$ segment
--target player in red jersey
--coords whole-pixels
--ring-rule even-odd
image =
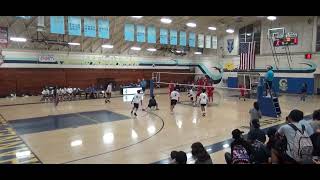
[[[213,84],[209,84],[209,87],[208,85],[207,90],[209,102],[213,102],[213,93],[214,89]]]
[[[245,94],[245,89],[243,85],[241,84],[239,85],[240,91],[239,101],[242,97],[244,100],[245,101],[246,101]]]
[[[174,85],[173,81],[170,81],[168,88],[169,88],[169,93],[168,91],[169,95],[170,96],[172,91],[174,90],[175,84]]]
[[[200,93],[201,94],[204,87],[203,88],[204,84],[204,79],[203,78],[199,78],[197,85],[198,85],[197,89],[196,100],[196,102],[199,95],[200,97]]]

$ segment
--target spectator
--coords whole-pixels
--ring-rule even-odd
[[[181,151],[177,152],[175,160],[176,164],[187,164],[187,156],[185,152]]]
[[[303,123],[299,123],[303,118],[303,112],[295,109],[290,112],[287,118],[288,123],[287,124],[280,127],[277,133],[281,139],[286,138],[287,144],[287,149],[283,160],[289,163],[306,163],[310,160],[311,154],[305,154],[302,158],[299,154],[301,149],[305,149],[305,152],[312,152],[313,147],[312,146],[311,140],[307,134],[305,125]]]
[[[266,138],[265,133],[260,129],[260,125],[258,120],[254,119],[252,122],[253,128],[248,134],[248,140],[251,144],[253,148],[253,152],[251,156],[251,162],[255,164],[265,164],[269,162],[269,157],[270,159],[271,155],[270,151],[268,151],[265,144]]]
[[[319,165],[320,164],[320,160],[318,158],[317,160],[313,159],[313,161],[314,163]]]
[[[252,122],[252,126],[253,128],[249,131],[248,135],[248,139],[249,141],[253,141],[257,140],[263,143],[267,142],[266,141],[266,134],[260,129],[260,125],[259,120],[255,119],[253,119]]]
[[[320,131],[320,109],[316,110],[313,112],[313,121],[310,121],[310,125],[314,132]]]
[[[276,135],[277,129],[272,127],[267,130],[268,141],[266,145],[267,149],[271,152],[271,150],[275,145],[277,140]]]
[[[191,147],[192,149],[192,154],[196,161],[195,160],[195,164],[213,164],[212,161],[211,157],[210,156],[204,147],[200,142],[195,142],[197,143],[193,143]]]
[[[171,155],[172,162],[171,160],[170,164],[187,164],[187,154],[185,152],[181,151],[177,152],[178,151],[172,151],[170,157]]]
[[[225,159],[228,165],[229,164],[250,164],[250,157],[251,155],[253,150],[251,144],[247,142],[247,141],[243,139],[242,134],[245,132],[238,130],[240,129],[236,129],[232,131],[232,136],[234,140],[231,144],[231,153],[227,152],[225,154]]]
[[[304,83],[302,83],[301,91],[301,95],[300,99],[301,101],[305,101],[305,99],[307,95],[307,88],[308,90],[307,85],[304,81]]]
[[[269,128],[267,132],[267,133],[269,140],[267,144],[267,149],[271,155],[270,162],[273,164],[286,164],[283,157],[285,157],[287,145],[286,139],[284,138],[283,140],[276,137],[277,129],[275,128]]]
[[[315,133],[310,136],[313,146],[313,156],[317,157],[318,160],[320,156],[320,110],[315,110],[313,114],[313,121],[310,122],[310,126],[313,128],[314,132]]]
[[[171,159],[170,164],[176,164],[176,159],[178,152],[176,151],[172,151],[170,154]]]
[[[305,129],[309,137],[314,133],[314,131],[310,124],[307,120],[303,119],[302,118],[299,122],[300,125],[304,125],[305,127]]]
[[[251,108],[249,112],[250,116],[250,130],[252,127],[252,120],[256,119],[259,123],[259,121],[262,117],[262,114],[260,110],[258,102],[254,102],[252,110]]]
[[[313,135],[310,136],[311,142],[312,140],[313,150],[312,155],[318,158],[319,160],[320,154],[320,131],[316,131]]]

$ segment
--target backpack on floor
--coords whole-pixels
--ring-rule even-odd
[[[302,127],[302,131],[301,131],[294,125],[290,123],[291,124],[287,124],[292,127],[296,132],[293,142],[293,147],[291,147],[292,156],[293,156],[292,158],[298,162],[306,162],[311,160],[312,158],[313,147],[312,142],[305,130],[305,126],[303,124]]]
[[[235,145],[232,152],[231,151],[232,155],[232,164],[250,164],[250,158],[246,149],[241,145]]]

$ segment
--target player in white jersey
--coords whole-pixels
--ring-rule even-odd
[[[208,97],[206,93],[206,90],[204,89],[203,88],[202,92],[199,97],[199,103],[201,106],[202,115],[205,116],[206,114],[205,110],[206,110],[205,108],[208,102]]]
[[[171,105],[170,108],[172,114],[173,112],[173,110],[176,104],[179,100],[180,96],[179,92],[178,92],[176,88],[175,90],[171,92],[170,97],[171,101]]]
[[[47,102],[49,98],[49,90],[47,89],[43,89],[42,94],[42,99],[40,100],[45,100],[43,101]]]
[[[191,103],[192,101],[193,106],[197,105],[196,104],[196,93],[194,89],[192,88],[191,88],[188,93],[188,98],[189,96]]]
[[[110,103],[111,94],[112,90],[112,85],[113,84],[109,83],[106,90],[106,96],[105,103],[109,103],[108,102]]]
[[[136,113],[139,107],[139,104],[140,102],[142,107],[142,94],[140,94],[140,90],[137,90],[137,92],[134,96],[131,102],[131,104],[133,103],[134,105],[132,109],[131,114],[132,114],[134,110],[134,115],[137,116],[137,115]]]

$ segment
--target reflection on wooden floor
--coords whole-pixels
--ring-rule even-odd
[[[160,110],[150,112],[138,111],[138,117],[132,117],[130,113],[132,106],[127,98],[120,97],[114,98],[107,104],[101,99],[79,101],[63,102],[56,108],[50,103],[18,105],[14,106],[0,106],[0,112],[9,124],[2,124],[1,127],[11,129],[0,133],[1,152],[7,153],[1,149],[8,147],[2,143],[8,138],[2,135],[9,134],[13,137],[17,137],[9,125],[21,132],[24,126],[41,129],[41,131],[29,131],[25,133],[21,133],[21,137],[28,146],[22,146],[23,142],[13,138],[12,141],[30,152],[30,160],[14,160],[0,159],[1,163],[28,163],[33,162],[54,163],[147,163],[164,162],[169,157],[172,150],[180,150],[190,152],[190,145],[198,140],[203,143],[213,158],[214,164],[224,163],[223,152],[230,151],[228,147],[231,136],[231,131],[236,128],[240,128],[248,132],[249,117],[248,112],[255,100],[240,101],[229,92],[217,90],[214,96],[214,101],[208,108],[206,117],[201,116],[200,108],[188,105],[188,99],[186,94],[182,93],[181,104],[177,104],[174,114],[170,114],[168,95],[159,93],[156,97]],[[299,97],[282,95],[280,101],[284,117],[293,109],[301,109],[306,115],[310,114],[316,109],[320,107],[320,100],[318,96],[309,97],[306,102],[300,102]],[[284,118],[274,119],[265,117],[261,120],[262,128],[278,125],[284,123]],[[62,117],[57,127],[64,127],[45,130],[48,124],[54,122],[51,117]],[[17,102],[37,102],[40,97],[30,97],[22,99],[17,98]],[[108,116],[106,112],[110,112],[121,116],[120,120],[116,120],[115,116]],[[16,103],[7,99],[0,99],[0,105],[9,102]],[[84,124],[80,126],[63,126],[75,122]],[[66,118],[70,114],[80,114],[81,116]],[[149,97],[145,96],[143,101],[145,107]],[[16,151],[8,153],[11,157],[16,156]],[[32,119],[33,123],[26,125],[27,119]],[[18,124],[22,126],[14,126]]]

